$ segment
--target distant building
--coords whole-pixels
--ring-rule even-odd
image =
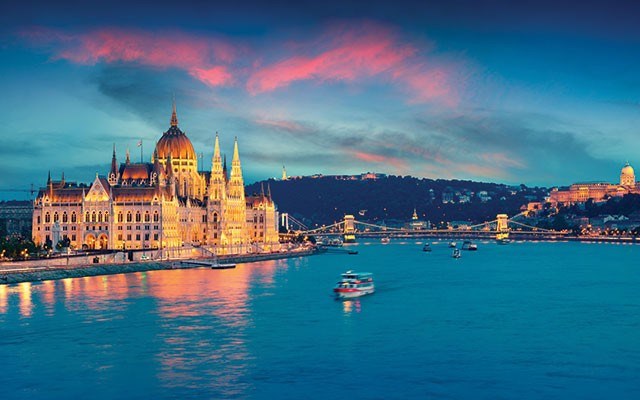
[[[621,197],[630,193],[640,193],[640,187],[635,179],[634,169],[627,162],[621,170],[619,184],[613,184],[604,182],[584,183],[576,183],[567,188],[562,190],[555,188],[550,192],[549,202],[557,204],[565,204],[580,203],[592,200],[597,202],[606,200],[611,197]]]
[[[491,200],[491,196],[489,195],[487,191],[481,191],[477,193],[477,197],[479,198],[481,202],[485,203]]]
[[[33,208],[33,204],[30,200],[22,201],[10,200],[12,201],[0,201],[0,231],[8,235],[19,234],[23,234],[29,237],[31,231]]]
[[[419,230],[430,229],[430,222],[428,221],[423,221],[419,219],[416,209],[414,208],[411,221],[405,226],[409,229],[415,230]]]

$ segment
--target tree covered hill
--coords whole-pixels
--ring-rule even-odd
[[[246,190],[248,194],[261,192],[261,185],[265,190],[269,187],[280,212],[285,212],[308,224],[329,224],[342,220],[345,214],[353,214],[357,220],[378,223],[384,222],[391,224],[409,221],[415,208],[420,219],[438,223],[442,221],[457,221],[482,222],[495,219],[497,213],[518,214],[521,206],[531,201],[543,201],[548,192],[547,188],[528,188],[524,186],[509,186],[501,184],[454,180],[438,180],[409,177],[379,175],[374,179],[362,174],[362,176],[316,176],[291,178],[287,180],[269,180],[248,185]]]

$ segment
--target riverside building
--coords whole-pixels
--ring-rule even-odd
[[[581,183],[576,183],[567,188],[561,190],[557,188],[553,189],[550,194],[550,202],[557,204],[567,204],[585,202],[590,199],[597,202],[606,200],[611,197],[620,197],[630,193],[635,193],[640,194],[640,186],[636,181],[633,167],[627,162],[621,170],[619,184],[614,184],[603,182]]]
[[[219,139],[216,133],[210,173],[199,171],[197,155],[190,140],[178,126],[176,109],[174,104],[169,128],[158,140],[150,163],[132,163],[128,151],[124,163],[118,164],[114,145],[110,170],[106,176],[97,175],[90,185],[65,182],[64,175],[60,181],[53,181],[49,173],[46,187],[40,190],[34,202],[32,235],[35,243],[41,245],[48,244],[54,246],[62,240],[77,249],[168,249],[186,246],[205,246],[217,254],[241,254],[249,252],[272,251],[279,249],[277,208],[269,192],[246,197],[237,140],[235,140],[230,174],[220,151]]]

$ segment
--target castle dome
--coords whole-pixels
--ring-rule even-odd
[[[196,154],[193,146],[186,134],[179,129],[175,105],[174,102],[170,128],[162,134],[162,136],[156,144],[155,153],[159,159],[167,159],[170,155],[172,159],[183,159],[196,160]]]
[[[630,166],[631,165],[627,162],[625,166],[623,167],[621,171],[621,175],[630,176],[634,176],[634,169]]]

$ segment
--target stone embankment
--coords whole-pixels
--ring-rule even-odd
[[[64,258],[55,260],[49,259],[25,262],[5,263],[0,265],[0,284],[12,284],[16,283],[84,277],[89,276],[106,275],[170,269],[178,269],[197,268],[198,266],[183,264],[178,260],[162,260],[142,261],[122,262],[123,257],[116,254],[112,257],[100,257],[97,264],[94,260],[96,256],[70,262]],[[219,257],[219,262],[230,263],[247,263],[312,255],[316,253],[315,249],[306,249],[275,253],[269,253],[226,256]],[[112,262],[101,263],[105,259]]]

